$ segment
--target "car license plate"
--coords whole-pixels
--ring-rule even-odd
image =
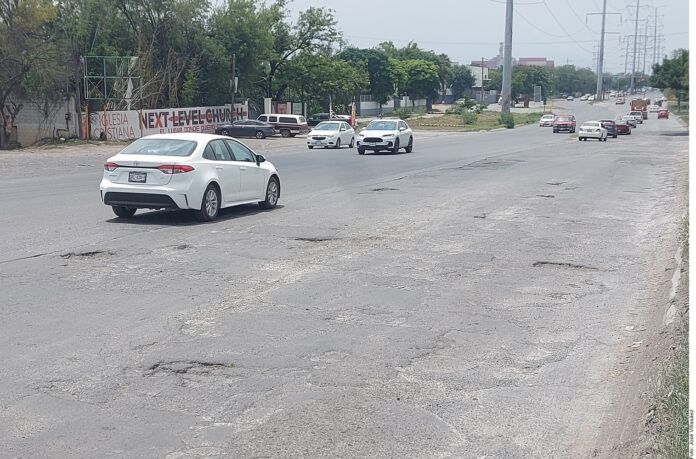
[[[129,182],[138,183],[145,183],[146,181],[147,173],[143,172],[129,172],[129,176],[128,180]]]

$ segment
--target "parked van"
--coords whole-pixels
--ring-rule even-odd
[[[282,137],[293,137],[299,134],[305,134],[309,132],[309,128],[305,117],[300,115],[278,114],[262,114],[257,119],[258,121],[262,121],[273,125],[276,131],[280,133]]]

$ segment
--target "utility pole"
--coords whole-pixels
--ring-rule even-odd
[[[485,59],[483,56],[481,59],[481,101],[482,105],[484,101],[484,63]]]
[[[630,93],[633,94],[635,93],[635,74],[636,68],[637,46],[638,30],[638,26],[640,7],[640,0],[637,0],[636,13],[634,32],[633,62],[632,67],[632,71],[630,89]]]
[[[502,90],[501,113],[504,114],[510,114],[511,92],[512,56],[513,15],[513,0],[506,0],[506,7],[505,38]]]
[[[596,91],[598,100],[603,100],[603,69],[604,51],[605,31],[607,0],[603,1],[602,19],[601,32],[599,50],[598,66],[597,85]]]
[[[643,54],[643,62],[642,71],[643,75],[646,75],[646,63],[647,59],[648,39],[648,20],[646,20],[645,23],[644,43]]]
[[[657,34],[658,27],[657,20],[657,14],[658,8],[655,8],[654,27],[653,54],[653,58],[652,62],[654,66],[657,62],[658,39]]]
[[[231,107],[232,121],[236,120],[235,103],[235,98],[237,89],[236,72],[236,53],[233,53],[232,60],[232,68],[231,91]]]

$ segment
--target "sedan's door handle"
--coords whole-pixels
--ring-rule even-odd
[[[246,171],[247,169],[247,167],[241,166],[240,169],[242,171]]]
[[[216,166],[214,167],[218,170],[222,170],[224,168],[221,166]]]

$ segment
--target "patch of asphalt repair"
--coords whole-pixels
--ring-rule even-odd
[[[96,251],[75,252],[71,252],[59,255],[62,259],[82,259],[91,258],[104,255],[107,256],[111,256],[116,253],[110,251],[94,250]]]
[[[162,373],[179,375],[192,373],[201,374],[206,374],[212,371],[217,370],[233,368],[235,366],[231,363],[217,362],[213,362],[198,360],[176,360],[167,362],[161,361],[156,363],[147,368],[143,374],[145,376],[151,376]]]
[[[575,269],[597,271],[599,268],[579,264],[564,262],[539,261],[535,261],[532,266],[535,267],[554,267]]]

